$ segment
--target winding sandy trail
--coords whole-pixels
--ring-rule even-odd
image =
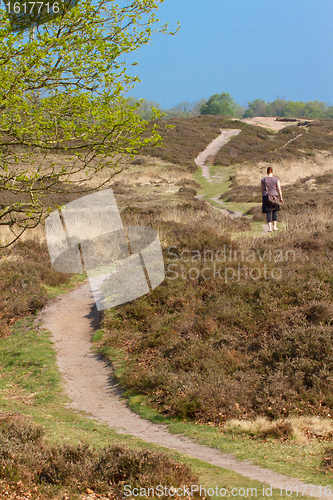
[[[66,295],[51,300],[43,310],[40,315],[42,327],[52,332],[54,345],[57,353],[57,362],[62,375],[66,393],[72,401],[70,407],[87,412],[91,418],[107,424],[121,432],[129,433],[146,441],[167,447],[217,466],[234,471],[246,477],[280,488],[288,487],[295,491],[303,491],[305,485],[300,481],[254,465],[249,461],[240,461],[230,454],[223,453],[218,450],[197,444],[185,436],[170,434],[165,426],[153,424],[132,413],[120,396],[120,392],[113,379],[111,367],[97,356],[91,348],[91,337],[94,331],[98,326],[98,316],[88,282]],[[321,498],[314,491],[313,497]],[[333,495],[325,498],[333,500]]]
[[[210,182],[212,182],[216,179],[210,177],[210,167],[205,163],[209,160],[213,160],[221,148],[230,140],[232,136],[238,135],[242,131],[239,129],[225,130],[221,129],[221,134],[208,145],[204,151],[200,153],[194,161],[202,170],[202,174],[205,179]],[[243,216],[243,212],[237,212],[229,210],[223,207],[224,204],[225,203],[216,197],[211,199],[222,206],[220,208],[214,207],[221,211],[224,214],[232,218],[237,218]],[[205,196],[203,195],[199,195],[198,198]],[[219,178],[220,181],[224,179]]]
[[[238,135],[242,131],[239,129],[225,130],[221,129],[221,134],[208,145],[204,151],[200,153],[194,161],[198,166],[202,168],[202,172],[204,177],[209,181],[211,181],[209,166],[206,165],[206,161],[215,157],[221,148],[230,140],[232,136]]]

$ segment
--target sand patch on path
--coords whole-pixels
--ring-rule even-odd
[[[241,121],[249,124],[263,127],[277,132],[281,130],[287,126],[294,125],[299,125],[297,124],[305,121],[308,122],[313,121],[308,119],[295,119],[295,121],[286,121],[276,120],[277,117],[252,117],[254,118],[236,119],[233,120],[237,121]]]

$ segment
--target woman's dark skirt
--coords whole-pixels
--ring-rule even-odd
[[[273,210],[269,203],[268,202],[268,196],[266,195],[265,194],[262,198],[262,213],[267,213],[273,211],[280,211],[280,205],[279,205]]]

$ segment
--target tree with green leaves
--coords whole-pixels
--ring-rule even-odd
[[[258,99],[256,99],[252,102],[248,102],[248,108],[245,112],[243,116],[245,118],[256,116],[268,116],[267,111],[267,104],[264,100]]]
[[[224,92],[221,94],[214,94],[201,106],[200,111],[201,115],[205,115],[209,114],[214,115],[235,116],[236,112],[236,107],[237,105],[229,93]]]
[[[268,104],[268,115],[266,116],[275,116],[282,117],[284,112],[284,107],[287,101],[286,101],[284,97],[278,96],[273,102],[269,103]]]
[[[152,120],[156,114],[157,112],[162,115],[162,111],[160,108],[160,104],[154,101],[145,99],[139,99],[132,97],[129,100],[130,104],[135,108],[136,112],[139,116],[145,120]]]
[[[8,241],[0,242],[0,246],[11,244],[28,228],[35,227],[47,214],[47,208],[43,202],[44,194],[66,189],[74,190],[91,189],[88,185],[90,180],[97,179],[103,170],[103,177],[100,183],[96,180],[94,187],[101,186],[119,170],[119,161],[125,155],[135,154],[142,145],[158,142],[159,138],[154,128],[151,136],[143,138],[146,125],[126,97],[126,93],[139,78],[129,76],[125,56],[149,42],[154,31],[171,33],[166,25],[161,25],[155,14],[162,0],[135,0],[121,1],[119,5],[113,0],[80,0],[43,24],[34,23],[26,30],[13,31],[10,19],[6,10],[0,8],[0,194],[0,226],[10,227],[12,238]]]

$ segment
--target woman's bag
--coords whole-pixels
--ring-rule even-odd
[[[281,199],[277,196],[268,194],[268,203],[269,205],[272,209],[273,210],[277,208],[279,204],[280,200]]]
[[[279,206],[280,199],[279,196],[273,195],[268,193],[266,186],[266,181],[265,183],[265,189],[267,193],[267,203],[273,211],[275,209]]]

